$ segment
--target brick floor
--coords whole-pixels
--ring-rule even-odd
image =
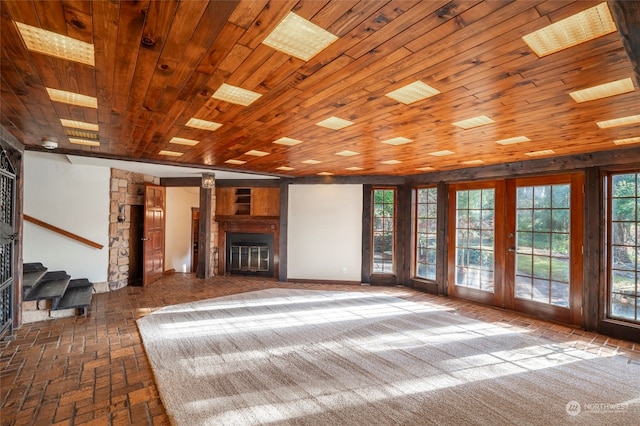
[[[378,287],[325,284],[305,284],[283,283],[263,278],[217,277],[200,281],[192,275],[174,273],[147,287],[127,287],[117,291],[95,295],[87,317],[64,318],[24,325],[15,331],[15,340],[0,342],[0,415],[1,425],[164,425],[169,423],[141,342],[135,321],[161,307],[175,304],[272,287],[281,287],[382,292],[417,302],[424,301],[435,302],[457,310],[459,314],[517,329],[599,355],[615,354],[625,356],[632,362],[640,362],[640,344],[615,339],[578,329],[531,318],[511,312],[454,299],[430,295],[402,287]]]

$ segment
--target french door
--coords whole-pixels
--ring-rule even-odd
[[[449,294],[530,314],[543,318],[576,324],[580,322],[582,298],[582,217],[583,179],[581,174],[516,179],[478,184],[452,185],[450,193],[450,204],[449,267]]]

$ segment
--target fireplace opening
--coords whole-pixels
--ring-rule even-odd
[[[230,274],[246,275],[273,276],[273,235],[269,234],[255,233],[227,233],[226,249],[226,272]]]

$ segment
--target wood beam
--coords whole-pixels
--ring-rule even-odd
[[[629,59],[633,67],[636,85],[640,86],[640,2],[624,0],[610,0],[608,3],[610,7],[626,52]]]

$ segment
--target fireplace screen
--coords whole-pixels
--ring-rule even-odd
[[[269,262],[270,254],[268,245],[246,245],[231,245],[230,253],[229,266],[230,272],[268,272],[270,267]]]

